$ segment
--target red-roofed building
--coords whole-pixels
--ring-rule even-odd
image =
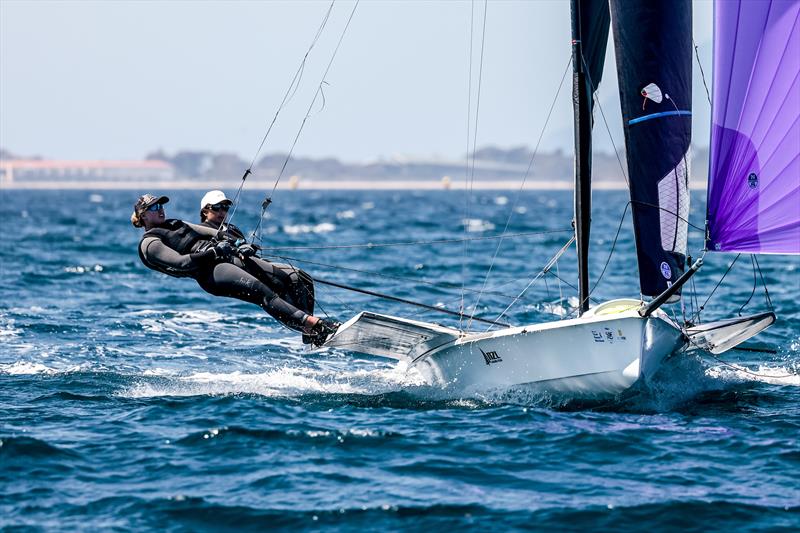
[[[135,161],[112,161],[90,160],[83,161],[61,160],[0,160],[0,185],[34,185],[38,183],[51,183],[102,182],[123,183],[129,181],[167,181],[175,178],[175,168],[169,163],[157,160]]]

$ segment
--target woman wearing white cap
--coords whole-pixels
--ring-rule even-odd
[[[303,341],[319,346],[339,328],[337,323],[323,319],[301,309],[276,292],[277,285],[271,286],[249,272],[249,268],[244,262],[254,249],[248,245],[236,248],[229,240],[217,240],[217,230],[175,219],[166,219],[164,205],[170,201],[167,197],[146,194],[138,198],[130,221],[136,227],[143,227],[145,232],[138,246],[139,258],[147,267],[174,277],[191,277],[208,293],[218,296],[231,297],[259,305],[269,314],[291,329],[303,332]]]
[[[243,268],[271,288],[283,298],[310,315],[313,315],[315,303],[315,294],[313,278],[304,271],[287,264],[270,262],[254,255],[256,248],[249,245],[240,247],[245,252],[240,254]],[[204,195],[200,203],[200,214],[201,226],[217,230],[222,226],[224,235],[231,240],[244,243],[246,240],[243,232],[236,226],[225,221],[233,202],[222,190],[211,190]]]
[[[219,229],[227,217],[228,212],[234,201],[227,198],[224,192],[220,190],[213,190],[206,193],[201,200],[200,205],[200,217],[201,225],[215,229]],[[236,226],[225,222],[223,231],[233,240],[245,239],[243,232]]]

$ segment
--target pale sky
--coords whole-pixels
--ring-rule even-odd
[[[326,11],[330,1],[38,1],[0,0],[0,146],[14,153],[68,159],[140,159],[149,151],[192,149],[235,153],[248,160],[252,157]],[[470,13],[474,6],[473,114],[475,105],[483,2],[361,0],[326,80],[324,109],[317,105],[297,144],[295,155],[317,157],[331,156],[354,162],[401,156],[460,158],[467,150]],[[570,56],[569,2],[565,0],[490,1],[488,6],[477,138],[478,146],[535,146]],[[263,153],[288,151],[354,4],[351,0],[337,0],[323,34],[310,55],[299,89],[282,113]],[[542,149],[572,151],[572,124],[569,73],[542,143]],[[618,147],[623,144],[612,44],[599,97]],[[694,0],[694,36],[709,84],[711,67],[711,0]],[[710,109],[695,62],[694,111],[694,144],[706,147]],[[598,121],[595,148],[609,151],[611,144],[604,126]]]

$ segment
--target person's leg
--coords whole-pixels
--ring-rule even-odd
[[[313,279],[304,271],[282,263],[272,263],[263,259],[253,257],[246,260],[243,265],[246,270],[271,288],[283,298],[307,313],[313,316],[315,304]]]
[[[290,328],[300,331],[306,329],[306,320],[310,314],[300,309],[283,299],[270,287],[243,269],[233,264],[227,263],[220,263],[203,276],[197,278],[198,284],[207,292],[216,296],[231,297],[259,305],[269,314]]]

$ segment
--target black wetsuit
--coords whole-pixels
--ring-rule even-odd
[[[175,277],[192,277],[208,293],[218,296],[231,297],[259,305],[269,314],[292,329],[302,330],[307,316],[313,314],[314,301],[313,292],[313,280],[303,272],[293,269],[291,273],[259,258],[242,258],[217,259],[213,249],[216,229],[171,218],[158,227],[146,231],[139,244],[139,254],[143,263],[150,268]]]
[[[232,241],[246,240],[244,233],[236,226],[232,224],[225,223],[223,231],[221,236],[228,239]],[[198,225],[209,228],[218,231],[219,225],[216,226],[206,220]]]

